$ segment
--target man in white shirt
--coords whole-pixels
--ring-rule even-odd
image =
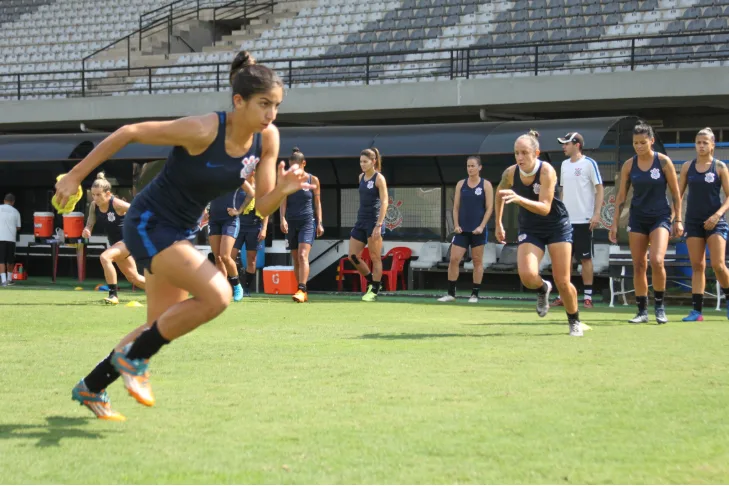
[[[9,193],[5,196],[3,205],[0,205],[0,285],[5,286],[12,285],[12,273],[15,256],[15,250],[17,234],[21,227],[21,220],[20,213],[14,208],[15,196]]]
[[[593,264],[592,260],[593,250],[592,231],[599,223],[604,194],[604,188],[597,164],[592,158],[583,155],[584,139],[580,133],[572,132],[557,140],[562,144],[564,154],[570,157],[562,162],[560,179],[561,193],[561,199],[566,206],[573,229],[573,255],[581,260],[582,268],[582,276],[584,287],[584,308],[592,308]],[[558,297],[552,305],[562,305],[562,300]]]

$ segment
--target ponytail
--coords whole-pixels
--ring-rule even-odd
[[[374,167],[375,171],[381,172],[382,168],[382,160],[381,155],[378,149],[374,147],[370,149],[364,149],[360,155],[365,156],[374,162]]]

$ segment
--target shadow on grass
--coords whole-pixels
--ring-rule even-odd
[[[0,424],[0,440],[23,439],[37,439],[35,446],[43,448],[48,447],[60,447],[62,439],[91,439],[93,440],[102,439],[106,436],[98,432],[92,432],[82,429],[91,421],[97,420],[83,417],[72,417],[50,416],[46,418],[47,424],[34,425],[26,424]]]
[[[378,340],[419,340],[430,339],[453,338],[480,338],[501,337],[522,336],[545,337],[553,337],[565,335],[567,333],[520,333],[497,333],[475,334],[443,333],[410,333],[388,334],[377,333],[371,334],[365,334],[353,339]]]
[[[95,301],[81,302],[28,302],[6,303],[0,303],[0,306],[11,306],[15,307],[20,306],[103,306],[103,302],[100,300],[93,300]]]

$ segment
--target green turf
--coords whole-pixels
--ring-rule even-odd
[[[384,298],[372,305],[352,298],[317,296],[307,305],[295,305],[286,298],[256,297],[230,307],[221,317],[162,350],[150,366],[158,405],[148,410],[134,402],[117,382],[109,388],[114,406],[129,418],[125,423],[103,423],[70,400],[70,388],[130,330],[144,321],[145,308],[103,307],[102,292],[0,288],[0,368],[3,390],[0,405],[0,483],[661,483],[725,483],[729,477],[729,366],[726,361],[729,324],[724,315],[707,309],[704,323],[681,323],[687,308],[669,308],[670,325],[626,325],[634,309],[598,307],[581,315],[593,328],[583,339],[569,337],[563,310],[554,308],[546,319],[537,319],[532,303],[436,304],[432,299]],[[121,299],[145,301],[143,294],[126,292]]]

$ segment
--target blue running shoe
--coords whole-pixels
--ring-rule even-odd
[[[237,283],[237,285],[233,287],[233,299],[235,302],[239,302],[243,299],[244,295],[243,289],[241,285]]]
[[[684,322],[688,322],[703,321],[703,315],[699,312],[695,310],[692,310],[687,317],[685,317],[681,320]]]

